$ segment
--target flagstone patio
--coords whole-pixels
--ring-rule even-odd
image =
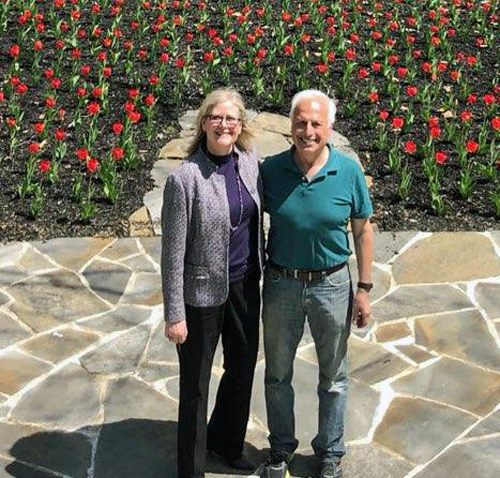
[[[0,248],[0,477],[74,477],[97,478],[128,477],[175,478],[178,367],[175,348],[164,339],[159,262],[161,237],[115,239],[57,239],[42,243],[15,243]],[[387,233],[376,233],[373,303],[374,320],[366,330],[355,331],[350,340],[350,391],[346,425],[348,453],[344,463],[344,477],[395,478],[468,478],[477,475],[483,478],[498,478],[500,469],[500,232],[474,233]],[[306,330],[295,365],[297,433],[301,445],[292,466],[292,476],[305,477],[315,473],[310,444],[317,427],[317,362],[311,335]],[[267,434],[263,386],[264,358],[259,354],[246,452],[257,464],[266,456]],[[222,355],[218,349],[211,384],[212,398],[222,371]],[[211,457],[208,477],[234,474]]]

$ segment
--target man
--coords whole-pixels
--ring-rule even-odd
[[[294,359],[307,317],[315,344],[319,367],[319,429],[311,444],[319,463],[319,478],[338,478],[342,476],[340,461],[345,452],[343,428],[347,389],[346,352],[351,320],[360,328],[366,325],[370,315],[369,293],[373,252],[373,231],[369,218],[372,213],[372,207],[364,177],[358,165],[327,143],[332,133],[336,109],[334,101],[320,91],[306,90],[293,97],[290,113],[294,146],[289,150],[268,158],[262,166],[266,208],[271,220],[263,295],[263,316],[266,362],[265,389],[271,451],[263,471],[265,478],[289,477],[287,465],[299,443],[295,436],[294,410],[294,393],[291,383]],[[360,282],[354,295],[347,264],[350,254],[347,227],[349,219],[352,228]]]

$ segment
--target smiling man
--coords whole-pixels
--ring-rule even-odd
[[[372,213],[372,207],[364,177],[357,164],[327,143],[333,131],[336,108],[334,101],[320,91],[306,90],[293,97],[290,113],[294,146],[290,150],[268,158],[262,166],[266,209],[271,219],[263,295],[263,315],[266,362],[265,389],[271,452],[261,475],[267,478],[289,477],[288,464],[298,444],[295,434],[294,393],[291,383],[295,355],[307,318],[315,344],[319,367],[318,387],[319,407],[318,433],[311,443],[319,464],[319,478],[340,478],[342,474],[340,463],[345,451],[343,436],[344,415],[347,393],[347,377],[346,354],[351,321],[359,327],[366,327],[370,314],[369,294],[371,287],[371,269],[373,253],[373,231],[369,218]],[[348,265],[350,253],[347,229],[349,220],[352,228],[359,275],[357,290],[353,293]]]

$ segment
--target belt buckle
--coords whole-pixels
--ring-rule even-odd
[[[312,271],[308,271],[308,281],[310,282],[312,279]]]

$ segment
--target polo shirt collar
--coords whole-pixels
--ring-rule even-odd
[[[335,150],[332,145],[328,142],[327,146],[329,149],[329,157],[327,162],[315,177],[315,179],[326,176],[330,173],[334,173],[338,170],[339,162]],[[285,164],[285,168],[293,171],[298,173],[302,175],[300,169],[296,164],[293,158],[296,148],[293,144],[289,151],[288,160]]]

